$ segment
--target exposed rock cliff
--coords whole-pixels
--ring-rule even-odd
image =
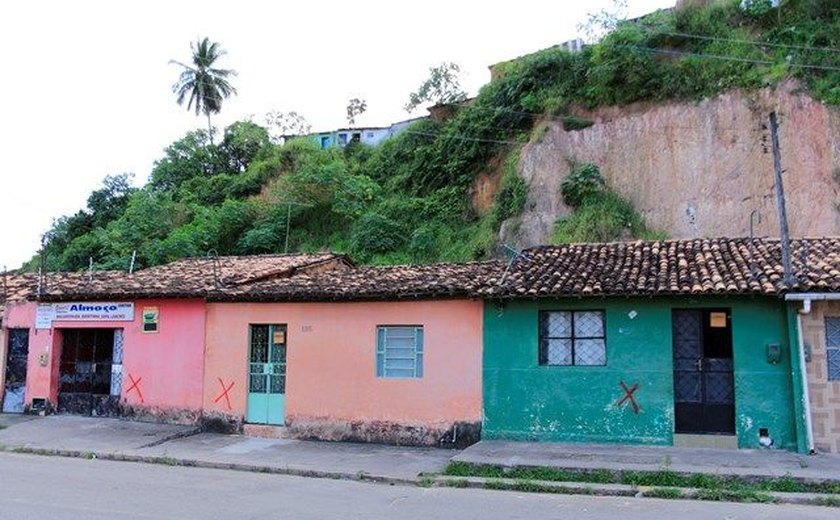
[[[778,236],[779,230],[776,207],[768,119],[769,112],[775,109],[779,117],[784,180],[790,229],[793,236],[840,235],[840,183],[834,178],[840,176],[840,111],[812,99],[792,81],[775,88],[752,93],[736,91],[701,102],[672,102],[600,109],[583,115],[596,123],[583,130],[565,132],[561,122],[553,122],[522,150],[519,171],[530,187],[523,214],[502,224],[501,241],[523,247],[547,242],[554,221],[570,212],[560,196],[560,184],[570,170],[569,159],[598,164],[610,187],[633,202],[651,228],[664,231],[672,238],[715,236],[749,236],[753,211],[755,236]]]

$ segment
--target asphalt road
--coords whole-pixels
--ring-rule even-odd
[[[438,518],[467,519],[608,519],[612,520],[693,519],[837,519],[837,509],[805,506],[757,505],[604,497],[545,495],[498,491],[390,486],[366,483],[133,463],[0,453],[0,519],[33,520],[209,519],[230,520],[257,519],[342,519],[396,519],[405,520]]]

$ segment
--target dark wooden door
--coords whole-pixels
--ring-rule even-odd
[[[688,310],[673,310],[672,318],[675,412],[675,431],[679,433],[712,434],[734,434],[734,391],[731,322],[729,309],[693,309]]]

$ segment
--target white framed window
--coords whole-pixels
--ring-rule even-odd
[[[423,378],[423,326],[417,325],[379,325],[376,331],[376,376],[382,378]]]
[[[827,368],[827,379],[830,381],[840,381],[840,317],[826,317],[825,321]]]
[[[539,316],[539,364],[567,366],[577,365],[588,366],[601,366],[606,365],[605,313],[601,310],[577,310],[575,311],[540,311]]]

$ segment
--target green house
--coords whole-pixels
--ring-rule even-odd
[[[785,280],[779,241],[763,239],[701,239],[697,240],[545,246],[524,250],[498,280],[491,280],[484,289],[483,439],[497,439],[783,449],[805,452],[810,448],[802,348],[797,329],[797,304],[785,301],[784,294],[840,288],[840,272],[820,261],[829,249],[840,246],[834,239],[792,241],[794,264],[792,278]]]

